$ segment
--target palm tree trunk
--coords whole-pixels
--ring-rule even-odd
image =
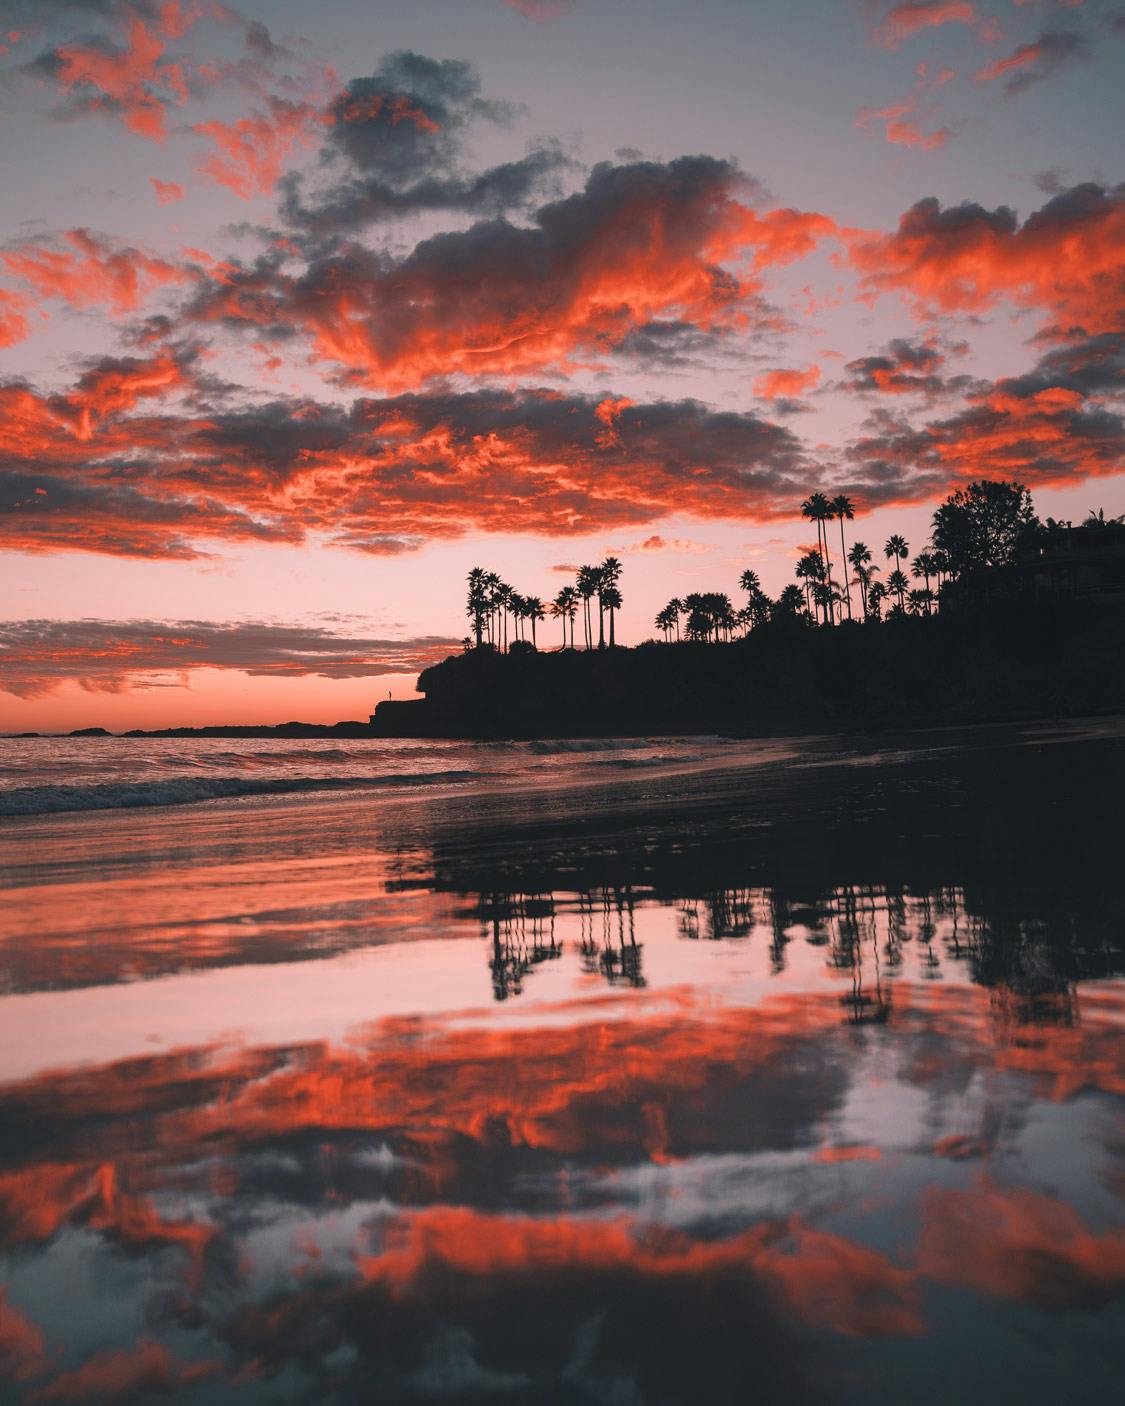
[[[615,613],[612,606],[609,611],[609,644],[611,648],[615,647],[614,617]]]
[[[841,559],[845,587],[848,619],[852,620],[852,615],[850,591],[850,584],[847,572],[847,561],[843,526],[844,516],[840,513]]]
[[[604,649],[605,645],[604,626],[605,610],[599,596],[599,649]]]

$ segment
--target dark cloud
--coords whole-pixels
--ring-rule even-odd
[[[805,493],[816,472],[795,436],[776,422],[745,412],[718,412],[692,400],[644,402],[539,389],[441,392],[356,401],[349,407],[292,399],[237,406],[226,395],[212,402],[197,385],[185,399],[180,384],[149,372],[147,363],[128,358],[113,376],[104,366],[68,395],[42,396],[23,384],[0,387],[0,473],[6,486],[1,529],[8,546],[30,550],[81,549],[143,555],[190,555],[207,538],[298,540],[313,532],[350,547],[386,555],[471,531],[511,531],[563,535],[652,522],[679,512],[706,518],[773,517]],[[180,396],[178,409],[161,403]]]
[[[985,313],[1001,300],[1045,314],[1053,325],[1079,337],[1119,328],[1125,315],[1125,274],[1120,253],[1125,236],[1125,185],[1109,187],[1087,182],[1057,194],[1021,224],[1015,211],[1005,205],[989,210],[974,202],[943,208],[935,197],[919,201],[902,215],[897,230],[873,238],[863,235],[852,238],[848,258],[861,276],[861,292],[869,296],[893,290],[912,300],[922,313]]]
[[[37,696],[71,680],[97,692],[147,686],[155,676],[181,675],[199,668],[234,670],[251,675],[289,678],[311,676],[341,679],[416,672],[444,657],[460,644],[456,639],[438,636],[395,639],[344,636],[316,626],[186,621],[23,620],[0,623],[0,689],[21,696]]]
[[[915,427],[905,419],[880,411],[868,421],[869,433],[847,449],[846,460],[862,470],[862,478],[852,486],[870,503],[926,498],[958,481],[973,478],[1017,479],[1030,486],[1075,484],[1087,478],[1118,474],[1125,459],[1125,418],[1111,403],[1125,394],[1125,333],[1101,335],[1049,353],[1026,375],[977,384],[960,413]]]
[[[1051,76],[1064,66],[1090,57],[1089,47],[1083,35],[1076,30],[1052,30],[1043,32],[1036,40],[1020,46],[1010,54],[980,69],[976,75],[978,82],[989,82],[1002,79],[1005,95],[1014,96]]]
[[[946,361],[946,352],[935,344],[899,338],[891,341],[882,353],[853,360],[845,365],[846,376],[842,384],[848,390],[859,393],[923,395],[929,397],[962,392],[972,384],[971,378],[964,376],[946,378],[940,372]]]
[[[477,215],[493,215],[525,206],[549,193],[562,171],[571,164],[557,143],[540,144],[521,158],[478,171],[467,170],[464,146],[467,131],[480,122],[505,123],[514,115],[510,106],[483,98],[476,70],[463,60],[437,60],[406,50],[388,55],[374,74],[351,81],[328,105],[324,158],[343,163],[348,173],[306,198],[304,178],[290,175],[285,184],[281,213],[292,225],[319,238],[350,232],[367,224],[424,211],[462,211]]]
[[[691,155],[667,163],[599,164],[581,191],[539,207],[528,226],[497,219],[424,240],[402,259],[355,244],[314,255],[300,274],[288,274],[279,255],[230,271],[196,297],[185,313],[195,320],[250,324],[268,335],[271,329],[299,327],[311,338],[319,358],[341,368],[340,379],[387,390],[406,389],[454,373],[515,375],[545,367],[565,370],[575,354],[603,353],[654,322],[675,321],[710,330],[761,322],[761,272],[807,256],[836,227],[823,215],[786,209],[759,210],[744,202],[757,197],[754,185],[731,162]]]

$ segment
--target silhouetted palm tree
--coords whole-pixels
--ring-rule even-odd
[[[552,617],[562,621],[563,637],[562,649],[567,649],[567,625],[568,619],[572,624],[576,608],[577,594],[572,586],[567,585],[560,589],[553,601],[550,608]]]
[[[830,556],[827,543],[827,522],[834,514],[828,499],[823,493],[815,492],[801,506],[802,516],[817,523],[818,544],[824,563],[827,585],[831,588],[832,582]],[[833,623],[830,615],[826,615],[825,623],[829,624]],[[830,609],[826,598],[825,610]]]
[[[929,551],[924,551],[917,554],[914,560],[911,573],[914,579],[924,581],[924,588],[932,606],[933,597],[931,589],[931,577],[937,576],[937,564],[934,554]]]
[[[906,587],[906,580],[901,570],[901,559],[907,557],[909,549],[905,538],[899,534],[894,534],[887,541],[885,545],[885,555],[887,559],[894,558],[895,562],[895,571],[890,579],[893,583],[896,577],[900,578],[901,585],[892,585],[891,589],[896,590],[899,595],[900,608],[904,606],[904,595]]]
[[[545,619],[545,610],[541,599],[534,596],[524,598],[525,617],[530,621],[532,634],[532,644],[537,649],[536,628],[537,622]]]
[[[597,592],[600,578],[599,567],[584,564],[577,572],[576,589],[583,602],[585,640],[587,649],[592,648],[592,635],[590,609],[590,601]]]
[[[855,579],[859,582],[861,589],[861,597],[865,619],[867,615],[867,584],[870,577],[866,570],[873,558],[870,550],[865,543],[856,540],[847,554],[847,560],[853,568]]]
[[[614,624],[613,611],[621,607],[621,595],[619,584],[622,571],[622,565],[617,557],[607,556],[598,568],[599,574],[598,592],[599,598],[599,647],[604,647],[603,629],[602,624],[604,612],[608,611],[610,616],[610,644],[614,644]],[[609,598],[612,594],[617,603],[611,606]]]
[[[485,617],[489,608],[489,593],[486,573],[483,568],[475,567],[469,572],[468,581],[467,613],[472,620],[473,636],[477,649],[482,646]]]
[[[615,647],[615,612],[622,607],[622,594],[618,586],[611,584],[603,587],[601,593],[601,600],[609,618],[609,644],[611,648]]]
[[[847,495],[841,494],[831,500],[831,509],[839,521],[841,546],[841,561],[846,563],[846,551],[843,524],[845,519],[853,521],[855,512],[855,505]],[[852,619],[850,588],[845,564],[842,568],[844,578],[845,594],[848,618]]]

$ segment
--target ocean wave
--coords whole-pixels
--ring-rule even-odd
[[[467,770],[450,770],[434,772],[390,774],[381,776],[311,777],[174,777],[158,781],[106,783],[86,786],[50,785],[18,788],[0,793],[0,817],[32,816],[56,813],[178,805],[221,799],[340,790],[372,790],[452,784],[487,779],[490,773]]]

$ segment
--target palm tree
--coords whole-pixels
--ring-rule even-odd
[[[917,615],[929,614],[932,601],[932,592],[927,588],[910,590],[908,600],[910,613]]]
[[[572,586],[568,585],[560,589],[553,601],[550,608],[552,617],[562,621],[563,639],[562,649],[567,649],[567,620],[572,623],[576,609],[577,594]]]
[[[678,618],[678,608],[674,611],[673,607],[679,604],[675,602],[671,602],[659,611],[654,619],[654,625],[664,634],[665,642],[669,642],[671,631]]]
[[[468,576],[468,592],[466,612],[472,620],[473,634],[476,648],[481,648],[483,635],[484,621],[488,608],[488,598],[487,575],[483,568],[473,567]]]
[[[812,594],[814,586],[824,579],[824,566],[823,559],[818,549],[804,554],[798,561],[795,568],[795,574],[799,580],[803,582],[806,596],[806,608],[811,618],[813,614]]]
[[[1087,517],[1081,525],[1087,528],[1098,528],[1125,524],[1125,514],[1115,517],[1106,517],[1104,507],[1096,510],[1091,508]]]
[[[865,619],[867,615],[867,584],[869,576],[866,570],[872,560],[872,554],[866,543],[856,540],[847,554],[847,560],[853,568],[854,575],[861,588],[861,597]]]
[[[868,583],[867,600],[868,608],[873,618],[877,620],[881,617],[882,603],[887,594],[887,586],[881,581],[875,580]]]
[[[933,595],[931,589],[931,578],[938,575],[938,563],[933,552],[927,550],[916,554],[912,568],[912,575],[915,580],[924,579],[924,588],[932,605]]]
[[[885,546],[885,555],[888,560],[893,557],[895,561],[895,571],[889,580],[894,581],[896,576],[901,579],[901,585],[894,585],[890,588],[898,592],[900,608],[904,606],[904,594],[906,587],[905,577],[901,571],[901,559],[907,556],[909,549],[905,538],[899,534],[895,534],[887,539]]]
[[[614,610],[621,608],[622,600],[619,584],[622,572],[622,564],[616,557],[608,556],[602,562],[599,569],[599,606],[600,620],[602,611],[608,611],[610,618],[610,645],[614,646]],[[599,648],[603,644],[600,627]],[[611,597],[615,599],[616,604],[611,604]]]
[[[831,563],[827,540],[826,522],[835,515],[832,506],[826,496],[820,492],[815,492],[801,506],[802,516],[817,523],[818,539],[824,562],[828,587],[832,587]],[[826,623],[833,623],[831,616],[826,616]]]
[[[576,581],[576,589],[583,602],[585,640],[587,649],[592,648],[592,635],[590,609],[590,602],[598,589],[600,577],[599,567],[584,564],[578,571]]]
[[[754,570],[747,568],[742,572],[739,582],[740,586],[747,595],[751,597],[761,590],[760,580],[757,574]]]
[[[622,607],[622,594],[618,586],[613,583],[602,587],[600,594],[601,603],[609,615],[609,648],[615,648],[615,612]]]
[[[545,619],[545,612],[542,600],[534,595],[524,599],[524,606],[525,616],[530,622],[531,626],[533,647],[537,648],[536,631],[536,623]]]
[[[896,594],[898,598],[898,610],[905,610],[905,595],[909,582],[903,570],[899,569],[890,574],[887,580],[887,586],[888,592]]]
[[[773,608],[772,614],[774,618],[781,616],[796,616],[800,613],[803,602],[801,588],[791,583],[784,587]]]
[[[841,561],[846,560],[846,553],[843,524],[845,519],[853,521],[855,512],[855,505],[847,495],[841,494],[831,500],[830,506],[834,514],[839,520],[841,544]],[[850,587],[845,565],[843,570],[848,619],[852,618]]]

